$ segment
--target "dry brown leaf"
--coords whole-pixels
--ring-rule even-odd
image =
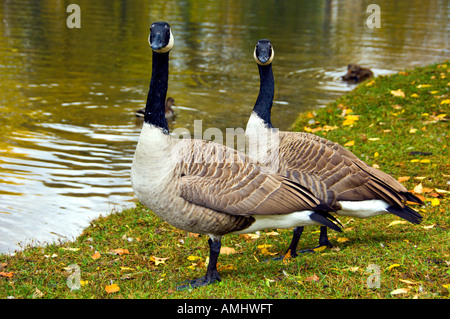
[[[192,238],[197,238],[201,235],[197,233],[196,233],[188,232],[187,237]]]
[[[261,235],[255,234],[249,233],[251,234],[242,234],[238,236],[241,238],[242,238],[247,241],[254,240],[258,239],[260,236]]]
[[[393,221],[386,227],[389,227],[400,224],[407,224],[407,221],[401,220],[395,220],[397,221]]]
[[[237,270],[235,266],[231,264],[227,264],[229,265],[224,265],[219,267],[218,270],[218,271],[229,270]]]
[[[266,232],[265,235],[270,236],[276,236],[281,235],[277,232],[273,231],[269,232]]]
[[[235,249],[234,248],[226,247],[221,247],[220,252],[220,254],[225,254],[227,255],[236,253]]]
[[[307,277],[306,276],[305,281],[310,281],[308,282],[312,281],[317,282],[321,279],[315,274],[312,275],[314,276]]]
[[[409,292],[410,290],[410,288],[401,288],[394,290],[390,292],[393,295],[404,294]]]

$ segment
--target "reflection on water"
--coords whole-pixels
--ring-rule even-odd
[[[176,45],[171,53],[169,95],[175,98],[177,115],[170,128],[185,127],[193,132],[194,120],[203,119],[203,130],[209,127],[244,127],[258,92],[258,71],[251,55],[257,39],[270,38],[275,48],[274,72],[277,83],[272,123],[282,129],[288,129],[298,113],[322,106],[354,87],[339,80],[349,63],[357,63],[372,69],[376,75],[388,74],[406,68],[443,60],[449,57],[449,2],[445,0],[423,1],[381,1],[381,29],[370,29],[365,25],[367,7],[371,1],[275,1],[271,0],[229,1],[190,0],[124,1],[114,0],[103,2],[83,0],[77,1],[81,9],[81,29],[69,29],[66,24],[66,1],[0,0],[0,134],[0,252],[17,249],[17,242],[45,241],[76,236],[90,219],[132,203],[133,197],[129,177],[131,161],[141,125],[134,116],[134,111],[144,105],[148,86],[151,67],[151,54],[147,41],[149,24],[153,21],[166,20],[172,25]]]

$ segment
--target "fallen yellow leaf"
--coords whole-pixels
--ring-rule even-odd
[[[269,232],[266,232],[265,235],[270,236],[276,236],[281,235],[277,232],[273,231]]]
[[[410,285],[416,285],[421,283],[418,282],[414,282],[412,281],[399,279],[399,281]]]
[[[430,87],[433,85],[427,84],[420,84],[416,87],[419,88],[425,88]]]
[[[105,287],[106,292],[109,293],[114,293],[119,291],[120,289],[118,285],[116,284],[111,284],[113,285],[109,285]]]
[[[237,270],[235,266],[230,264],[228,265],[220,266],[218,269],[218,271],[229,270]]]
[[[437,206],[440,205],[440,200],[436,198],[433,198],[431,201],[431,205],[433,206]]]
[[[400,89],[396,90],[391,90],[390,93],[395,96],[397,97],[401,97],[403,98],[405,97],[405,93]]]
[[[194,261],[202,258],[200,257],[191,255],[186,258],[190,261]]]
[[[399,264],[393,264],[391,265],[386,269],[389,270],[390,270],[394,268],[402,266]]]
[[[320,246],[317,247],[312,249],[314,252],[319,252],[324,250],[328,247],[324,245]]]
[[[359,270],[359,267],[355,266],[356,267],[349,267],[342,270],[344,270],[348,271],[355,272]]]
[[[156,266],[160,264],[165,264],[165,261],[169,259],[169,257],[165,258],[155,257],[157,256],[151,256],[150,259],[150,261],[154,262]]]
[[[415,98],[419,96],[418,94],[414,93],[410,95],[412,96],[410,97],[415,97]]]
[[[339,243],[343,243],[349,241],[349,238],[343,237],[338,237],[337,240]]]
[[[409,131],[409,133],[413,134],[417,132],[417,129],[415,128],[411,128]]]
[[[435,191],[439,194],[449,194],[450,192],[450,191],[445,190],[441,189],[439,189],[435,188]]]
[[[69,247],[69,248],[62,247],[63,250],[70,251],[74,251],[75,252],[80,250],[80,248],[73,248]]]
[[[397,221],[393,221],[386,227],[389,227],[400,224],[406,224],[407,222],[403,220],[395,220]]]
[[[408,293],[410,289],[408,288],[401,288],[394,290],[390,292],[393,295],[403,294]]]
[[[349,147],[350,146],[354,146],[355,142],[356,141],[352,140],[344,144],[344,146]]]
[[[129,267],[121,267],[119,268],[123,271],[130,271],[135,270],[133,268]]]
[[[344,126],[348,126],[353,125],[355,121],[353,120],[346,119],[346,121],[345,119],[342,125]]]
[[[423,188],[422,183],[419,183],[418,185],[414,187],[413,191],[418,194],[421,194],[423,192]]]
[[[374,155],[375,158],[379,156],[379,153],[377,152],[375,152]]]
[[[359,116],[357,115],[347,115],[344,117],[348,120],[355,121],[359,120]]]
[[[442,105],[445,104],[450,104],[450,99],[445,99],[443,100],[442,100],[440,104]]]

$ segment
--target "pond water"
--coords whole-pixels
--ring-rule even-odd
[[[193,131],[194,120],[202,120],[202,128],[244,128],[258,93],[259,80],[257,68],[252,55],[256,40],[270,38],[275,48],[274,70],[276,89],[272,123],[284,130],[288,129],[299,112],[318,109],[354,87],[339,80],[349,63],[357,63],[371,68],[376,76],[449,59],[449,0],[416,1],[377,1],[381,10],[381,27],[372,29],[367,26],[367,6],[375,1],[248,0],[214,1],[199,0],[107,1],[79,0],[81,28],[66,27],[68,1],[0,0],[0,180],[0,253],[11,252],[30,243],[40,243],[76,237],[91,219],[134,204],[134,198],[130,183],[129,171],[141,124],[134,116],[134,111],[144,106],[150,78],[151,54],[147,41],[150,22],[165,20],[171,24],[175,40],[170,62],[169,93],[175,100],[176,119],[170,123],[171,129],[183,127]]]

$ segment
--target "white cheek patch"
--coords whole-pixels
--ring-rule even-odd
[[[266,63],[262,63],[261,60],[260,62],[256,55],[256,47],[253,53],[253,56],[255,60],[258,65],[262,65],[263,66],[271,64],[274,58],[274,51],[272,46],[271,49],[271,55],[269,59]]]

